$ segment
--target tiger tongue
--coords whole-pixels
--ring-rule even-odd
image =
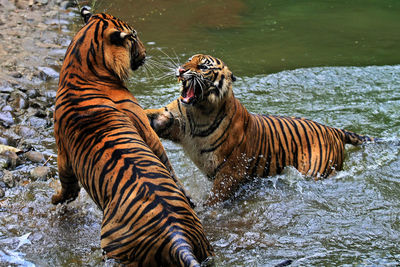
[[[183,100],[185,103],[189,103],[194,96],[195,98],[195,91],[193,87],[189,87],[187,91],[186,90],[186,95],[187,96],[183,97]]]

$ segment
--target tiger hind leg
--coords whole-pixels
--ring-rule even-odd
[[[58,193],[53,195],[51,200],[52,204],[57,205],[57,204],[66,202],[68,203],[74,200],[78,197],[80,189],[79,183],[77,181],[75,182],[62,182],[62,180],[60,177],[61,183],[61,189]]]
[[[76,177],[71,170],[67,165],[67,161],[63,153],[59,152],[58,159],[58,164],[59,174],[61,185],[61,190],[58,191],[58,193],[53,195],[51,200],[52,204],[57,205],[57,204],[66,202],[68,203],[74,200],[79,196],[80,186]]]

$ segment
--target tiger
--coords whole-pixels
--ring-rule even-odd
[[[56,205],[60,203],[67,203],[76,199],[82,186],[102,212],[100,243],[104,258],[127,266],[199,266],[203,263],[212,263],[214,251],[206,236],[202,225],[182,187],[178,182],[159,138],[151,127],[143,109],[125,85],[129,74],[145,63],[146,51],[135,30],[125,22],[109,14],[104,13],[92,14],[86,6],[80,10],[85,24],[77,33],[68,47],[60,73],[54,113],[54,131],[58,152],[58,170],[61,189],[52,196],[51,202]]]
[[[346,144],[358,145],[367,142],[373,141],[373,138],[348,131],[326,126],[306,118],[251,114],[234,95],[232,87],[236,78],[223,61],[209,55],[198,54],[193,56],[183,65],[177,68],[176,75],[181,84],[179,97],[164,107],[157,109],[144,109],[147,115],[151,125],[158,135],[162,138],[168,139],[182,146],[185,153],[209,179],[213,181],[212,189],[204,205],[212,205],[227,200],[232,196],[242,183],[258,177],[267,177],[282,173],[283,169],[287,166],[293,166],[302,174],[316,179],[327,177],[342,169]]]

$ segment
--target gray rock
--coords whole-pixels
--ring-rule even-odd
[[[14,89],[9,85],[3,85],[1,86],[0,87],[0,92],[3,93],[11,93]]]
[[[10,73],[11,76],[15,78],[22,78],[23,75],[19,72],[15,71],[15,72]]]
[[[47,111],[42,109],[38,109],[34,114],[34,116],[35,116],[39,118],[46,118],[47,114]]]
[[[50,100],[55,101],[56,96],[57,92],[54,90],[47,90],[46,92],[45,90],[45,94],[44,92],[46,98]]]
[[[7,105],[3,107],[1,111],[5,112],[9,111],[13,111],[13,107],[9,106],[11,105]]]
[[[51,68],[47,67],[38,67],[38,68],[42,73],[43,74],[39,77],[42,77],[43,80],[49,80],[51,78],[57,78],[59,77],[59,73]]]
[[[30,117],[28,121],[29,121],[30,125],[35,128],[42,128],[46,126],[47,125],[47,121],[45,119],[36,117],[35,116],[31,116],[33,117]]]
[[[31,177],[35,180],[39,180],[43,181],[47,180],[47,179],[51,172],[51,169],[48,167],[44,166],[40,166],[35,168],[30,171]]]
[[[0,156],[0,170],[5,169],[7,168],[8,164],[7,158],[1,155]]]
[[[28,102],[25,100],[27,99],[22,96],[18,96],[20,97],[17,97],[16,102],[16,107],[19,109],[26,109],[28,106]]]
[[[13,169],[20,163],[20,160],[18,156],[15,152],[11,151],[7,151],[0,154],[0,166],[4,168]],[[5,160],[5,164],[4,162]]]
[[[34,98],[38,96],[39,94],[38,90],[34,89],[28,89],[26,93],[29,98]]]
[[[36,135],[36,131],[33,129],[27,126],[20,126],[16,128],[16,130],[17,134],[25,138],[31,138],[35,136]]]
[[[46,103],[40,99],[42,98],[40,97],[36,97],[38,98],[33,99],[30,101],[29,106],[35,109],[42,109],[46,107]]]
[[[26,94],[19,90],[12,93],[11,92],[11,96],[8,102],[10,102],[14,109],[20,110],[21,109],[25,109],[28,107],[28,103]]]
[[[45,161],[45,159],[42,153],[35,151],[29,151],[25,153],[25,157],[31,161],[36,163],[40,163]]]
[[[7,138],[3,137],[0,136],[0,144],[7,145],[8,145],[8,141]]]
[[[11,112],[7,111],[5,112],[0,112],[0,125],[2,125],[6,127],[8,127],[14,124],[14,120],[12,115]]]
[[[10,188],[14,187],[16,183],[15,184],[15,180],[13,175],[11,171],[5,170],[4,169],[4,174],[2,179],[6,186]]]
[[[4,197],[5,196],[5,192],[0,186],[0,199]]]
[[[67,9],[67,8],[75,6],[75,5],[74,1],[62,1],[60,5],[61,8],[63,9]]]

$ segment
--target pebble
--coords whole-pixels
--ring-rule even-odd
[[[56,95],[57,95],[57,91],[53,90],[47,90],[44,94],[47,99],[51,99],[49,100],[55,101]]]
[[[27,126],[21,126],[17,127],[17,134],[18,134],[23,137],[26,138],[31,138],[35,136],[36,135],[36,131],[33,129]]]
[[[9,100],[7,101],[16,109],[25,109],[28,107],[28,103],[26,94],[24,92],[17,90],[13,92],[12,92]]]
[[[40,77],[44,80],[48,80],[52,78],[58,78],[60,74],[51,68],[47,67],[38,67],[38,68],[41,72],[41,73]]]
[[[22,78],[23,75],[19,72],[13,72],[9,74],[11,75],[11,76],[15,78]]]
[[[13,111],[13,108],[9,105],[7,105],[3,107],[2,110],[4,112],[9,111]]]
[[[12,115],[11,112],[7,111],[5,112],[0,112],[0,124],[4,126],[4,127],[8,127],[14,124],[14,120]]]
[[[56,94],[54,83],[59,77],[59,66],[71,39],[71,35],[62,33],[77,16],[75,8],[68,11],[60,11],[60,5],[63,9],[76,4],[74,0],[43,0],[29,1],[0,0],[0,144],[4,144],[28,148],[32,148],[33,143],[47,147],[50,141],[44,141],[53,137],[50,131],[43,131],[43,127],[52,127],[52,113],[54,109],[54,101]],[[48,163],[46,167],[36,167],[45,161],[45,155],[39,152],[32,151],[19,158],[15,153],[7,154],[0,154],[0,197],[9,190],[17,190],[8,187],[14,187],[27,176],[31,179],[46,179],[52,175],[54,166],[52,162]],[[34,3],[29,9],[29,3]],[[51,83],[42,83],[47,80]],[[57,25],[61,26],[61,32]]]
[[[2,179],[6,186],[10,188],[11,188],[15,186],[15,180],[11,171],[6,170],[2,171],[4,172],[3,177]]]
[[[6,164],[3,163],[3,160],[2,161],[1,166],[3,166],[3,168],[14,169],[20,162],[20,160],[18,156],[15,152],[11,151],[7,151],[2,153],[0,159],[6,159]]]
[[[16,106],[20,109],[26,109],[28,106],[28,102],[25,100],[27,99],[22,96],[18,96],[16,100]]]
[[[42,128],[46,126],[47,125],[47,121],[45,119],[36,117],[35,116],[31,116],[33,117],[30,117],[28,121],[29,121],[30,125],[35,128]]]
[[[45,161],[45,159],[42,153],[35,151],[29,151],[25,153],[25,157],[31,161],[35,163],[40,163]]]
[[[11,86],[7,85],[2,85],[4,86],[0,86],[0,92],[3,93],[10,93],[14,91],[14,90]]]
[[[46,118],[47,115],[46,110],[40,109],[39,109],[35,112],[34,116],[38,117],[39,118]]]
[[[74,1],[62,1],[60,5],[61,9],[66,9],[70,7],[73,7],[75,5]]]
[[[41,97],[36,97],[35,99],[31,100],[29,106],[30,104],[30,107],[41,110],[45,108],[47,104],[47,101],[44,97],[44,101]]]
[[[7,145],[8,145],[8,141],[7,138],[3,137],[0,136],[0,144]]]
[[[5,195],[5,194],[4,190],[0,187],[0,199],[4,197]]]
[[[40,95],[38,91],[39,90],[33,89],[28,89],[26,93],[29,98],[34,98],[38,96],[39,95]]]
[[[49,176],[51,171],[50,167],[44,166],[40,166],[31,170],[30,173],[31,177],[35,180],[39,180],[43,181],[47,180],[48,174]]]
[[[8,164],[7,159],[4,157],[0,155],[0,170],[3,169],[7,168]]]

